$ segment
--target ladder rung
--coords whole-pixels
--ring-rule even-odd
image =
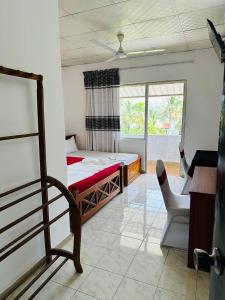
[[[0,137],[0,141],[8,140],[17,139],[29,137],[37,136],[40,134],[38,133],[29,133],[31,134],[26,134],[18,135],[8,136]]]

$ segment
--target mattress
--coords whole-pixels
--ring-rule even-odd
[[[97,158],[101,158],[106,159],[110,162],[118,162],[123,164],[124,165],[128,165],[132,163],[138,159],[138,154],[119,153],[100,152],[93,151],[89,151],[85,150],[86,151],[78,150],[80,151],[73,152],[68,154],[68,156],[78,157],[91,158],[89,157]]]
[[[118,170],[121,164],[117,162],[110,162],[107,160],[103,161],[103,160],[94,162],[94,159],[92,162],[87,160],[87,162],[81,157],[72,157],[68,156],[67,159],[67,177],[68,183],[67,185],[69,190],[71,191],[75,189],[80,193],[112,174]]]

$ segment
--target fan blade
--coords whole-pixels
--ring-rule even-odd
[[[166,50],[164,49],[152,49],[150,50],[144,50],[129,52],[126,54],[129,56],[135,56],[152,53],[158,53],[163,52]]]
[[[115,50],[108,46],[96,40],[93,39],[89,41],[93,42],[92,43],[105,49],[113,53],[114,54],[116,54],[116,50]]]
[[[118,57],[114,56],[108,59],[109,60],[104,61],[105,63],[117,60],[117,58]]]

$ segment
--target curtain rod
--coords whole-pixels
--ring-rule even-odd
[[[184,61],[171,63],[159,64],[150,65],[144,66],[129,67],[119,68],[120,70],[124,70],[139,69],[154,67],[165,66],[173,65],[182,64],[187,64],[194,63],[194,61],[192,60],[188,60],[190,61]]]

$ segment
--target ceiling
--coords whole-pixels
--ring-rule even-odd
[[[212,20],[221,34],[225,34],[225,0],[59,0],[60,22],[60,36],[62,65],[67,66],[102,62],[112,57],[112,53],[105,49],[92,43],[91,40],[95,39],[117,50],[118,44],[116,35],[120,30],[126,35],[123,44],[125,51],[133,51],[163,48],[168,52],[176,52],[207,48],[211,47],[206,26],[206,17]]]

